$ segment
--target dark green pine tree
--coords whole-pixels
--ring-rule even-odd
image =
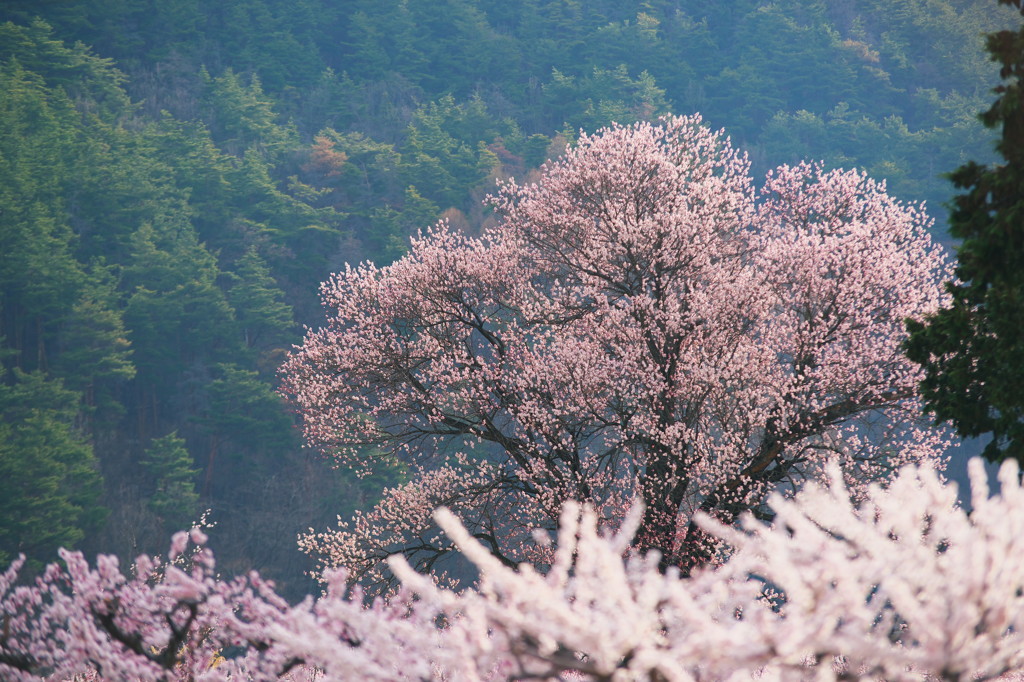
[[[963,241],[958,250],[957,282],[948,284],[953,302],[923,323],[909,322],[911,336],[907,346],[908,357],[922,365],[926,373],[921,388],[927,407],[939,421],[951,421],[962,436],[993,435],[983,454],[992,461],[1012,457],[1024,463],[1024,82],[1024,25],[1019,30],[989,33],[986,46],[994,61],[1000,62],[1003,84],[994,89],[998,96],[992,107],[980,117],[988,128],[1001,127],[1002,137],[996,147],[1006,163],[986,167],[970,161],[950,175],[955,185],[967,192],[956,196],[951,220],[951,233]],[[998,0],[1002,4],[1014,6],[1024,15],[1023,0]]]
[[[142,464],[155,484],[155,489],[148,501],[148,507],[163,521],[165,531],[172,532],[189,528],[197,519],[199,497],[196,489],[195,480],[199,470],[193,467],[193,459],[186,448],[184,439],[179,438],[176,431],[161,438],[154,438],[145,452]]]
[[[202,497],[209,502],[215,500],[217,509],[230,508],[258,486],[258,480],[272,475],[283,454],[294,450],[296,445],[292,419],[284,408],[281,398],[257,373],[230,363],[221,363],[211,368],[214,379],[206,385],[206,410],[198,419],[209,435]]]
[[[116,388],[135,377],[135,367],[131,359],[132,351],[120,311],[112,305],[116,292],[102,281],[92,282],[62,321],[57,336],[59,352],[52,363],[52,369],[64,382],[69,389],[81,392],[86,406],[118,413],[123,409],[116,403]]]
[[[177,376],[195,360],[229,355],[237,349],[227,321],[232,319],[233,313],[216,281],[220,273],[214,256],[199,242],[190,224],[183,220],[158,226],[143,224],[132,236],[132,262],[122,270],[122,286],[129,292],[124,315],[135,351],[135,358],[140,377],[147,381],[162,377]]]
[[[243,84],[242,78],[229,68],[220,77],[211,77],[204,67],[200,74],[204,87],[201,108],[213,138],[223,150],[240,158],[248,149],[257,149],[266,158],[277,159],[288,150],[298,146],[297,133],[291,125],[278,125],[272,102],[264,93],[259,79],[254,75],[250,77],[248,85]]]
[[[102,482],[92,448],[74,424],[78,413],[79,395],[63,387],[60,381],[46,378],[42,372],[15,371],[0,380],[0,565],[5,565],[19,553],[27,555],[35,568],[54,558],[58,547],[73,547],[103,522],[106,512],[99,504]]]
[[[251,247],[237,262],[232,278],[233,282],[227,294],[228,301],[235,311],[235,318],[246,349],[262,349],[286,344],[294,325],[292,308],[284,302],[284,295],[271,275],[268,267],[255,247]]]

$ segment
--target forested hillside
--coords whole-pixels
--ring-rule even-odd
[[[942,232],[950,188],[941,175],[968,159],[991,159],[990,134],[976,121],[998,76],[982,50],[982,33],[1012,24],[1013,13],[987,0],[718,1],[526,0],[160,0],[5,0],[0,6],[0,524],[0,565],[21,551],[42,563],[61,545],[129,555],[164,548],[168,535],[210,509],[221,568],[233,574],[252,567],[281,581],[290,596],[307,590],[295,535],[371,503],[384,479],[352,480],[300,447],[293,421],[275,392],[277,367],[305,325],[319,326],[318,284],[347,263],[390,262],[405,251],[408,237],[443,216],[458,229],[476,233],[490,218],[480,201],[500,178],[525,176],[579,135],[611,123],[698,112],[750,154],[756,175],[777,164],[812,157],[831,167],[861,167],[904,200],[926,200]]]

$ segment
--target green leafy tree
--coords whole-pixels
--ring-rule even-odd
[[[358,258],[386,264],[405,252],[408,235],[436,220],[439,210],[436,203],[422,194],[418,185],[402,185],[403,180],[424,179],[434,194],[441,193],[452,201],[459,201],[467,193],[451,173],[443,172],[442,163],[425,151],[430,145],[435,153],[450,159],[455,148],[464,162],[463,169],[473,181],[478,178],[478,159],[454,134],[467,134],[468,130],[499,133],[489,118],[486,124],[477,112],[455,105],[452,98],[442,98],[441,104],[423,108],[430,122],[429,136],[413,130],[404,155],[395,150],[394,145],[378,142],[360,133],[343,134],[328,128],[319,132],[307,153],[307,160],[301,167],[303,180],[293,179],[292,192],[299,187],[312,203],[324,205],[339,216],[343,211],[346,217],[345,225],[358,249]],[[415,173],[415,169],[432,168],[441,173],[439,177]],[[478,155],[487,163],[496,162],[492,153]]]
[[[264,94],[259,77],[251,76],[248,85],[243,84],[242,78],[231,69],[227,69],[221,76],[212,77],[205,69],[200,73],[206,90],[202,100],[204,113],[214,139],[224,149],[233,155],[240,156],[248,149],[255,148],[270,158],[277,158],[286,151],[298,146],[297,134],[293,127],[279,125],[272,101]]]
[[[362,132],[342,133],[329,128],[320,131],[309,151],[309,159],[302,167],[304,179],[316,187],[331,190],[330,204],[340,210],[348,211],[369,206],[376,201],[393,201],[400,197],[404,187],[397,176],[402,164],[402,158],[392,144],[376,141]]]
[[[135,130],[119,123],[88,120],[77,133],[77,144],[64,152],[71,163],[62,177],[62,190],[68,209],[68,219],[80,237],[76,255],[85,262],[99,259],[108,264],[122,264],[131,259],[131,235],[143,223],[158,224],[190,219],[196,211],[190,204],[190,186],[177,183],[177,176],[190,170],[174,171],[172,166],[188,158],[186,151],[162,148],[156,126],[145,126]],[[202,182],[207,179],[201,175],[192,182]]]
[[[997,149],[1006,162],[988,167],[969,161],[950,176],[956,186],[966,191],[956,197],[951,222],[951,234],[963,240],[958,250],[957,281],[948,285],[952,303],[923,323],[910,323],[909,357],[922,365],[926,375],[920,387],[928,408],[939,421],[951,421],[962,436],[993,435],[983,454],[993,460],[1012,457],[1024,463],[1024,84],[1024,25],[1017,31],[999,31],[988,36],[987,49],[999,64],[1004,83],[996,88],[997,100],[981,117],[985,126],[1002,129]],[[1017,9],[1024,15],[1022,0],[998,0]]]
[[[132,261],[123,271],[123,285],[129,293],[123,316],[135,351],[134,358],[138,373],[139,388],[145,392],[154,391],[166,400],[182,379],[184,371],[192,365],[214,362],[235,352],[240,346],[231,330],[233,312],[216,280],[220,274],[215,259],[198,240],[188,221],[181,221],[157,226],[143,224],[132,237]],[[153,404],[154,420],[158,415],[156,408],[157,398],[151,395],[146,402]]]
[[[464,106],[456,103],[450,95],[417,109],[407,132],[407,138],[402,148],[406,186],[415,184],[427,198],[445,207],[462,205],[467,199],[466,190],[481,183],[497,164],[497,158],[486,148],[483,139],[469,140],[460,137],[460,130],[472,129],[474,114]]]
[[[824,3],[802,0],[798,2],[780,2],[765,4],[750,12],[737,26],[735,56],[725,55],[724,69],[707,79],[707,115],[713,119],[728,118],[731,129],[746,139],[752,139],[776,112],[801,108],[820,113],[827,111],[841,101],[850,101],[857,80],[845,52],[838,48],[839,38],[824,16]]]
[[[200,470],[193,468],[193,460],[186,447],[184,439],[180,438],[175,431],[161,438],[154,438],[147,449],[141,463],[156,487],[147,502],[147,507],[162,521],[165,531],[170,532],[186,528],[197,519],[199,496],[196,490],[195,479]]]
[[[16,360],[22,368],[46,368],[48,333],[54,322],[68,311],[85,279],[82,266],[74,258],[75,238],[66,218],[61,183],[66,164],[63,155],[73,139],[74,111],[65,93],[47,87],[41,76],[25,70],[17,60],[0,63],[0,89],[5,93],[0,99],[0,254],[0,296],[3,308],[0,332],[15,349],[22,351]]]
[[[0,563],[5,563],[21,552],[37,561],[49,559],[58,547],[73,547],[102,522],[106,512],[99,503],[102,481],[92,448],[75,426],[80,398],[78,394],[65,388],[59,380],[48,379],[42,372],[27,373],[16,370],[0,381]]]
[[[421,81],[429,92],[454,92],[464,97],[478,86],[482,74],[490,78],[508,78],[511,66],[518,60],[520,46],[494,30],[480,10],[478,0],[420,0],[401,4],[410,6],[413,29],[411,36],[418,53],[423,58]],[[445,40],[436,40],[442,34]]]
[[[207,500],[231,501],[241,499],[238,491],[252,489],[261,478],[273,475],[285,453],[296,446],[292,419],[287,412],[279,395],[255,372],[231,363],[220,363],[211,368],[212,380],[206,384],[206,408],[198,418],[209,438],[202,495]]]
[[[203,419],[208,431],[222,441],[229,441],[242,449],[277,456],[296,442],[290,417],[281,398],[266,381],[255,372],[231,363],[223,363],[213,366],[213,379],[207,386],[208,408]]]
[[[324,276],[323,265],[336,249],[341,229],[341,215],[329,206],[315,209],[308,201],[318,202],[318,197],[312,197],[293,184],[294,195],[281,190],[272,176],[273,165],[255,150],[249,149],[228,177],[232,190],[231,202],[235,212],[232,226],[248,243],[268,241],[279,247],[273,255],[277,258],[271,264],[280,272],[287,272],[292,278],[315,287],[316,282],[309,282],[309,277]]]
[[[57,335],[59,352],[52,364],[55,373],[64,378],[66,386],[74,390],[81,391],[86,405],[91,407],[114,408],[113,388],[135,377],[135,368],[131,358],[132,352],[120,310],[111,306],[106,298],[85,294],[73,307],[61,326]],[[95,291],[108,294],[97,287]]]
[[[590,73],[580,77],[565,74],[557,69],[552,70],[551,80],[543,86],[543,100],[549,111],[561,113],[563,117],[561,121],[555,123],[574,133],[580,129],[592,131],[615,122],[619,123],[640,120],[651,120],[668,109],[664,91],[656,85],[653,77],[646,70],[634,78],[630,76],[625,65],[618,65],[612,69],[593,68]]]
[[[238,236],[225,228],[239,213],[238,206],[245,206],[246,200],[236,196],[230,179],[236,168],[236,159],[218,149],[211,139],[209,129],[201,122],[185,122],[175,119],[165,112],[163,116],[144,131],[155,156],[169,161],[166,172],[174,189],[187,194],[188,206],[184,210],[190,217],[199,237],[212,248],[231,248],[231,238]]]
[[[436,221],[439,213],[437,205],[420,195],[416,187],[410,186],[406,190],[400,209],[390,205],[372,210],[370,216],[371,224],[366,236],[366,244],[372,259],[379,263],[390,263],[405,254],[408,248],[408,238],[418,230]]]
[[[235,318],[246,349],[273,347],[284,342],[293,328],[292,307],[283,301],[284,296],[256,248],[252,246],[238,262],[232,275],[233,283],[227,294],[229,303],[235,311]]]
[[[96,56],[89,47],[81,43],[68,44],[55,37],[51,25],[37,18],[31,18],[24,27],[10,22],[0,24],[0,63],[11,60],[19,62],[24,69],[40,76],[48,87],[62,90],[85,110],[103,117],[116,116],[127,112],[132,106],[124,90],[125,76],[113,66],[113,60]],[[28,16],[38,15],[38,11]]]

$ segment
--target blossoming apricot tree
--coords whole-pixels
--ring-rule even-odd
[[[901,464],[941,457],[942,436],[918,427],[917,369],[901,355],[905,321],[937,309],[948,270],[927,232],[929,220],[919,208],[898,203],[877,183],[854,171],[831,171],[809,164],[778,168],[756,192],[745,157],[693,116],[605,129],[545,165],[536,184],[505,183],[490,200],[498,220],[477,239],[455,233],[442,223],[413,241],[410,254],[386,268],[367,264],[341,272],[321,288],[330,315],[324,328],[312,330],[282,368],[283,390],[302,415],[307,441],[361,472],[399,460],[411,470],[409,483],[386,492],[379,506],[337,529],[307,535],[305,549],[369,582],[386,580],[382,559],[398,551],[427,571],[452,548],[430,519],[431,509],[444,504],[504,564],[550,561],[550,552],[531,541],[532,528],[553,529],[565,501],[585,501],[614,526],[636,497],[646,505],[635,540],[639,551],[658,549],[663,564],[688,572],[713,558],[712,542],[694,521],[699,512],[732,524],[745,509],[763,514],[766,495],[820,478],[824,461],[835,458],[854,492],[891,475]]]
[[[201,536],[192,569],[166,568],[154,576],[155,559],[141,558],[133,576],[124,576],[111,557],[101,557],[91,569],[78,554],[64,553],[65,567],[51,566],[33,585],[15,585],[15,566],[0,576],[0,680],[83,679],[159,681],[299,680],[313,682],[424,680],[469,681],[521,679],[598,681],[791,680],[987,680],[1024,672],[1024,495],[1015,460],[1000,470],[1001,494],[990,497],[980,459],[971,464],[973,512],[958,508],[955,489],[930,466],[904,467],[888,489],[870,485],[855,506],[838,465],[826,465],[826,485],[812,483],[790,500],[776,493],[768,500],[775,522],[769,526],[746,513],[738,530],[699,513],[695,522],[731,545],[729,560],[682,579],[674,566],[662,573],[656,553],[642,556],[630,550],[645,515],[639,507],[626,514],[618,533],[601,532],[599,514],[590,506],[566,503],[548,570],[508,567],[449,511],[439,511],[436,519],[480,573],[475,588],[459,591],[441,588],[398,555],[389,559],[404,588],[391,600],[365,605],[358,592],[346,589],[343,574],[330,574],[326,595],[289,607],[256,575],[221,581]],[[174,539],[171,557],[182,551],[188,536],[182,532]]]

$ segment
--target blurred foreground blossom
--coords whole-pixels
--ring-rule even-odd
[[[212,554],[201,544],[193,550],[189,567],[166,566],[149,557],[139,558],[132,577],[125,577],[112,557],[100,557],[93,569],[77,553],[63,552],[64,567],[53,565],[31,585],[15,586],[18,561],[0,579],[0,677],[13,680],[58,679],[219,680],[484,680],[529,679],[617,680],[992,679],[1024,670],[1024,497],[1016,464],[1008,461],[999,472],[1000,494],[991,497],[983,465],[971,462],[972,511],[959,508],[955,488],[930,466],[905,466],[888,488],[870,487],[859,504],[853,503],[838,466],[828,467],[828,485],[812,485],[792,498],[773,496],[771,524],[746,517],[737,529],[702,516],[702,527],[727,543],[719,565],[683,579],[676,570],[660,571],[657,553],[641,556],[630,548],[644,510],[635,507],[617,534],[602,533],[597,512],[585,505],[566,503],[547,571],[524,564],[514,569],[495,557],[447,509],[436,512],[437,521],[480,574],[475,586],[461,591],[440,587],[433,577],[415,572],[401,555],[389,561],[403,588],[392,598],[366,604],[360,591],[346,587],[344,573],[329,574],[327,594],[289,607],[255,574],[226,581],[216,578]],[[180,534],[172,543],[175,555],[184,550]]]

